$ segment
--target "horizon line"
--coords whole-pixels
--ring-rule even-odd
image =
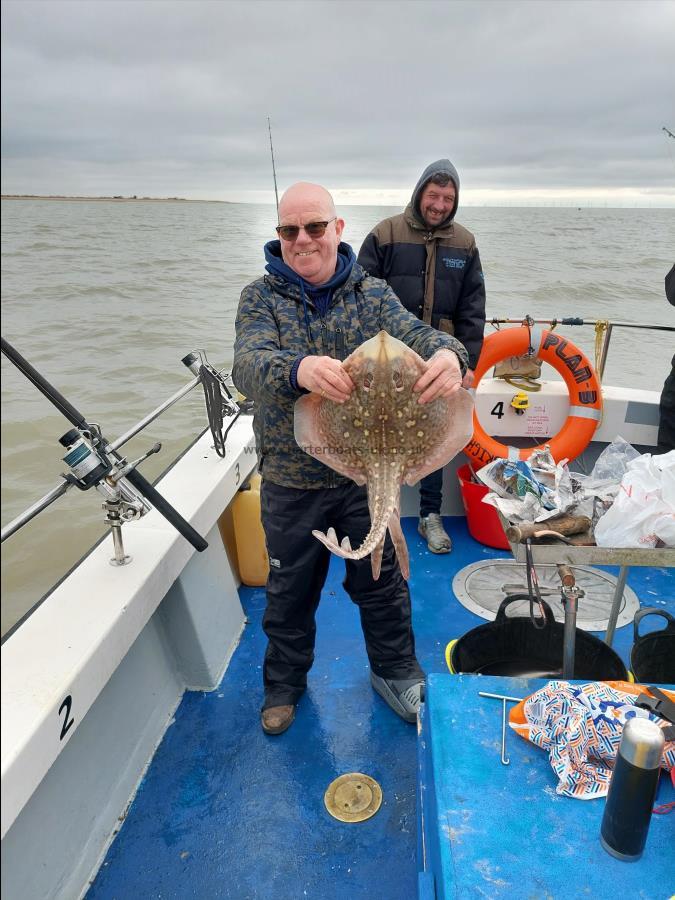
[[[668,209],[675,208],[675,200],[647,200],[642,198],[607,199],[598,197],[592,198],[580,196],[576,198],[543,198],[537,199],[515,198],[510,200],[505,198],[478,201],[469,199],[461,203],[462,208],[531,208],[554,208],[558,207],[571,208],[653,208]],[[275,206],[274,200],[259,199],[253,200],[232,200],[217,198],[203,198],[174,196],[83,194],[57,194],[1,193],[0,200],[98,201],[119,202],[150,202],[219,203],[233,205],[254,205]],[[338,206],[397,207],[401,204],[391,200],[368,199],[356,202],[351,198],[345,201],[336,201]]]

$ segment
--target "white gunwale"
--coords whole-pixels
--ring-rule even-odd
[[[125,550],[134,559],[128,567],[111,567],[112,538],[101,542],[2,646],[2,838],[7,832],[60,753],[64,750],[88,711],[195,552],[161,515],[153,510],[140,521],[124,525]],[[202,535],[209,532],[256,464],[251,417],[240,417],[228,436],[226,459],[219,458],[213,448],[210,432],[206,432],[157,485],[161,493]],[[72,697],[71,716],[74,722],[61,740],[65,711],[58,713],[66,697]]]

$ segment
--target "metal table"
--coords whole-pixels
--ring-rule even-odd
[[[546,539],[547,543],[531,543],[533,563],[575,566],[590,565],[618,566],[620,570],[615,589],[607,629],[604,640],[610,647],[612,645],[629,567],[675,568],[675,549],[665,548],[606,548],[580,542],[589,540],[587,535],[569,537],[570,543],[556,542]],[[526,563],[526,548],[524,544],[509,541],[512,553],[516,562]],[[514,523],[510,522],[498,511],[501,524],[505,528]],[[546,528],[546,523],[542,522],[542,528]]]

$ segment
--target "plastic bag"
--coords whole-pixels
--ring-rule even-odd
[[[654,457],[649,454],[639,456],[628,463],[615,500],[595,526],[595,539],[598,546],[615,548],[638,547],[654,548],[661,542],[667,546],[675,547],[675,450],[661,456]]]
[[[621,480],[627,471],[629,463],[640,456],[639,452],[621,436],[617,436],[600,454],[590,474],[573,473],[573,477],[584,497],[586,506],[583,510],[576,510],[577,514],[591,515],[591,531],[595,533],[595,528],[599,520],[611,506],[619,491]]]
[[[631,462],[640,456],[639,452],[621,436],[617,436],[600,454],[589,476],[581,476],[586,493],[605,499],[609,497],[615,497],[618,491],[619,485]]]

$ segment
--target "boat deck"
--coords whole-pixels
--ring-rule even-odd
[[[356,898],[408,900],[418,894],[417,823],[417,728],[399,719],[371,689],[358,612],[342,589],[343,562],[333,558],[319,611],[316,660],[293,727],[280,737],[266,737],[260,729],[261,665],[265,644],[261,624],[265,589],[241,588],[240,595],[249,622],[219,688],[211,693],[186,693],[88,894],[88,899],[167,898]],[[511,555],[484,547],[469,537],[463,517],[446,519],[455,545],[452,554],[438,557],[428,553],[412,518],[402,521],[411,556],[411,588],[418,656],[427,673],[447,673],[443,652],[448,641],[485,622],[458,603],[452,592],[453,576],[471,562]],[[331,818],[324,806],[324,793],[331,780],[347,772],[362,772],[379,781],[383,792],[383,806],[373,818],[361,824],[344,824]],[[675,614],[675,570],[633,568],[627,579],[643,605],[662,605]],[[614,647],[627,664],[633,637],[631,624],[617,630]],[[494,884],[487,880],[483,891],[460,896],[496,896]],[[617,887],[607,884],[607,896],[614,895]]]

